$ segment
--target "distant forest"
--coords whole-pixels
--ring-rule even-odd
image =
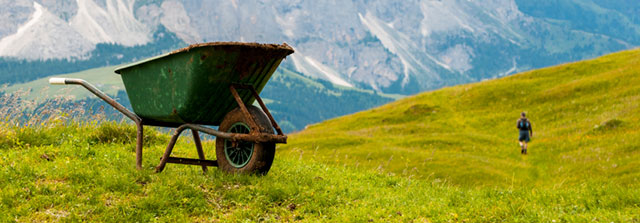
[[[90,59],[85,60],[73,59],[53,59],[36,61],[21,59],[0,57],[0,84],[11,84],[28,82],[36,79],[52,75],[76,72],[93,68],[126,63],[157,55],[164,51],[180,48],[187,45],[176,36],[176,35],[168,31],[162,25],[154,34],[154,42],[144,45],[131,47],[127,47],[111,44],[98,44],[95,50],[91,52]]]

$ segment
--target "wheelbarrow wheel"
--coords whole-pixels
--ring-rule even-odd
[[[242,141],[234,142],[230,140],[221,138],[216,138],[216,153],[218,165],[221,170],[230,173],[257,174],[263,175],[267,173],[272,165],[275,153],[275,143],[258,143]],[[225,115],[223,120],[219,127],[218,131],[233,133],[250,133],[251,129],[248,124],[240,108],[236,108]],[[249,112],[254,119],[259,128],[261,133],[274,134],[273,128],[268,118],[262,110],[254,106],[246,106]]]

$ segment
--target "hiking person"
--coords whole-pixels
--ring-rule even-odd
[[[533,136],[532,127],[530,121],[526,118],[526,114],[527,113],[523,112],[521,113],[521,117],[517,122],[517,127],[519,130],[519,141],[521,149],[521,154],[527,155],[527,144],[530,140],[531,139],[529,138]]]

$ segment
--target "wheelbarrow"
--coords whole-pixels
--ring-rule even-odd
[[[175,132],[169,142],[159,164],[155,168],[156,172],[162,172],[167,163],[195,165],[202,166],[202,171],[207,171],[207,166],[216,166],[226,172],[233,173],[266,174],[271,167],[275,154],[275,143],[286,143],[287,139],[265,105],[259,94],[283,59],[295,51],[287,45],[228,42],[214,42],[193,45],[162,55],[117,68],[114,73],[120,74],[134,112],[132,112],[89,83],[81,79],[67,78],[50,78],[48,83],[56,85],[74,84],[82,86],[134,121],[137,127],[136,167],[142,170],[143,125],[176,128]],[[170,156],[179,136],[186,128],[191,130],[198,155],[197,159]],[[207,160],[203,151],[199,132],[215,136],[216,160]],[[256,100],[260,108],[252,106]],[[208,126],[218,126],[217,130]]]

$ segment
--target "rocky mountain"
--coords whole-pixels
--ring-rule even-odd
[[[410,94],[447,85],[493,78],[524,70],[592,57],[606,53],[640,45],[640,2],[616,0],[606,2],[591,0],[490,0],[480,1],[458,0],[409,0],[403,1],[373,0],[323,1],[301,0],[224,0],[145,0],[141,1],[127,0],[20,0],[14,1],[0,0],[3,7],[0,11],[0,57],[33,60],[61,59],[74,60],[91,60],[98,44],[111,44],[128,47],[154,44],[155,36],[160,29],[175,35],[186,44],[207,41],[231,41],[286,42],[297,50],[283,66],[312,77],[328,80],[338,85],[351,86],[389,93]]]

